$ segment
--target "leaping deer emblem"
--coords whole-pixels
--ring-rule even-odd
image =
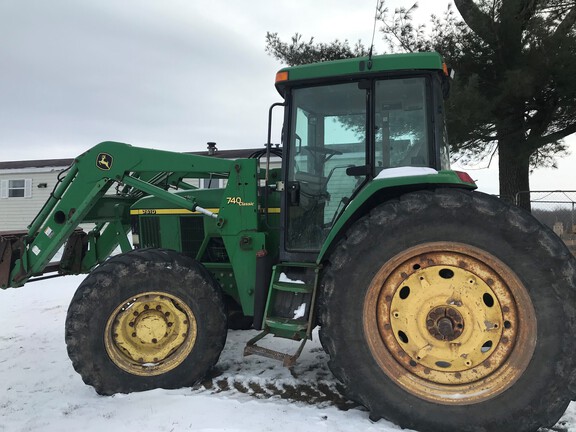
[[[105,153],[100,153],[98,156],[96,164],[98,168],[102,169],[103,170],[110,170],[111,168],[112,162],[112,158],[109,154]]]

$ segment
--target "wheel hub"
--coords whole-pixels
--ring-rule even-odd
[[[457,339],[462,334],[464,327],[464,320],[461,314],[455,309],[448,307],[439,307],[431,310],[426,319],[427,329],[432,336],[439,340],[451,341]]]
[[[196,320],[191,310],[177,297],[165,293],[153,292],[146,292],[129,299],[119,305],[111,315],[107,323],[105,335],[105,345],[109,356],[116,365],[127,372],[138,375],[156,375],[164,373],[176,367],[190,352],[194,346],[197,334]]]
[[[136,337],[143,343],[160,343],[164,337],[168,335],[168,322],[165,317],[161,312],[153,311],[154,312],[149,312],[139,315],[135,321],[134,327],[136,331]]]

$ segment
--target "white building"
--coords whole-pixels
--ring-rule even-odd
[[[49,160],[0,162],[0,231],[17,230],[25,230],[35,216],[49,197],[57,182],[58,174],[68,167],[74,159],[54,159]]]

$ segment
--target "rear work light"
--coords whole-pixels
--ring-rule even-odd
[[[460,180],[466,183],[474,184],[475,186],[475,181],[472,179],[468,173],[460,171],[455,171]]]

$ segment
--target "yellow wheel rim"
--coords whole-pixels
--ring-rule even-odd
[[[128,299],[121,303],[113,312],[107,321],[104,338],[105,346],[108,354],[111,359],[118,367],[131,374],[143,376],[151,376],[163,374],[175,368],[185,360],[194,346],[197,335],[197,326],[195,316],[189,307],[178,297],[170,294],[159,292],[144,292]]]
[[[401,387],[420,398],[443,404],[473,404],[493,397],[510,387],[522,374],[532,357],[536,340],[536,322],[534,310],[528,294],[516,275],[506,266],[492,255],[472,247],[454,243],[429,243],[408,250],[396,256],[382,267],[372,281],[365,300],[364,327],[372,353],[382,370]]]

